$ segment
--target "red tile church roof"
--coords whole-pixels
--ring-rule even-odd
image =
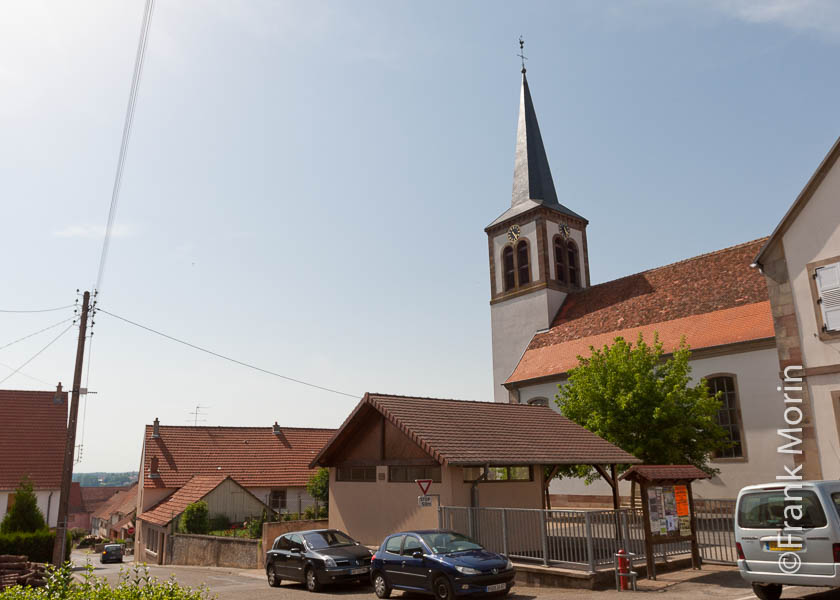
[[[62,392],[58,400],[56,391],[24,391],[0,390],[0,490],[13,490],[17,488],[23,476],[28,475],[35,489],[46,490],[60,489],[66,440],[66,429],[68,410],[66,392]]]
[[[563,374],[578,364],[577,355],[588,355],[590,346],[598,348],[620,336],[633,343],[641,332],[649,343],[653,341],[654,332],[658,332],[666,353],[675,350],[684,334],[692,350],[775,337],[766,283],[762,274],[749,265],[766,238],[757,240],[587,288],[568,296],[549,330],[535,335],[516,368],[506,383],[517,383],[538,378]]]
[[[279,435],[273,433],[272,427],[235,427],[159,426],[160,437],[152,438],[153,426],[146,425],[144,448],[144,488],[176,488],[184,486],[195,474],[231,475],[243,487],[305,486],[314,471],[307,466],[336,431],[333,429],[322,429],[281,427]],[[153,477],[153,467],[157,471]]]

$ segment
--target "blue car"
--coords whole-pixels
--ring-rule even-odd
[[[515,572],[511,561],[505,556],[485,550],[482,546],[465,536],[455,532],[438,530],[404,532],[388,535],[372,558],[371,579],[377,598],[388,599],[393,589],[432,594],[439,600],[452,600],[454,596],[493,594],[505,594],[513,587]]]

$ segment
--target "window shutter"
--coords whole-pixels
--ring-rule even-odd
[[[815,275],[819,297],[820,308],[822,312],[823,320],[826,330],[831,331],[840,331],[840,262],[815,269]]]

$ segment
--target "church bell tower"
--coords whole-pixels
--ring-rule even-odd
[[[586,235],[587,220],[558,201],[530,92],[523,59],[522,75],[511,206],[487,227],[491,288],[491,313],[494,395],[495,402],[511,402],[509,394],[503,384],[513,372],[526,348],[536,332],[550,327],[555,316],[568,295],[589,285],[589,274]]]

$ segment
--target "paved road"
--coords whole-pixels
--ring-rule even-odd
[[[337,600],[377,600],[369,586],[350,585],[327,588],[326,592],[316,595],[308,593],[302,584],[285,583],[279,588],[270,588],[262,572],[255,570],[173,566],[149,567],[151,574],[163,580],[174,574],[180,584],[192,587],[205,585],[221,600],[328,600],[335,595]],[[701,572],[688,570],[662,574],[656,582],[641,581],[639,596],[657,597],[663,600],[694,600],[707,597],[719,600],[754,600],[751,590],[734,569],[721,567],[707,566]],[[512,600],[610,600],[634,596],[609,590],[593,591],[517,586],[508,598]],[[74,553],[73,559],[77,566],[89,561],[93,566],[96,575],[105,577],[114,584],[118,580],[120,569],[131,569],[132,563],[100,565],[97,555]],[[786,588],[782,598],[786,600],[840,600],[840,590],[831,590],[808,588]],[[394,593],[395,600],[404,597],[408,600],[424,600],[423,596]]]

